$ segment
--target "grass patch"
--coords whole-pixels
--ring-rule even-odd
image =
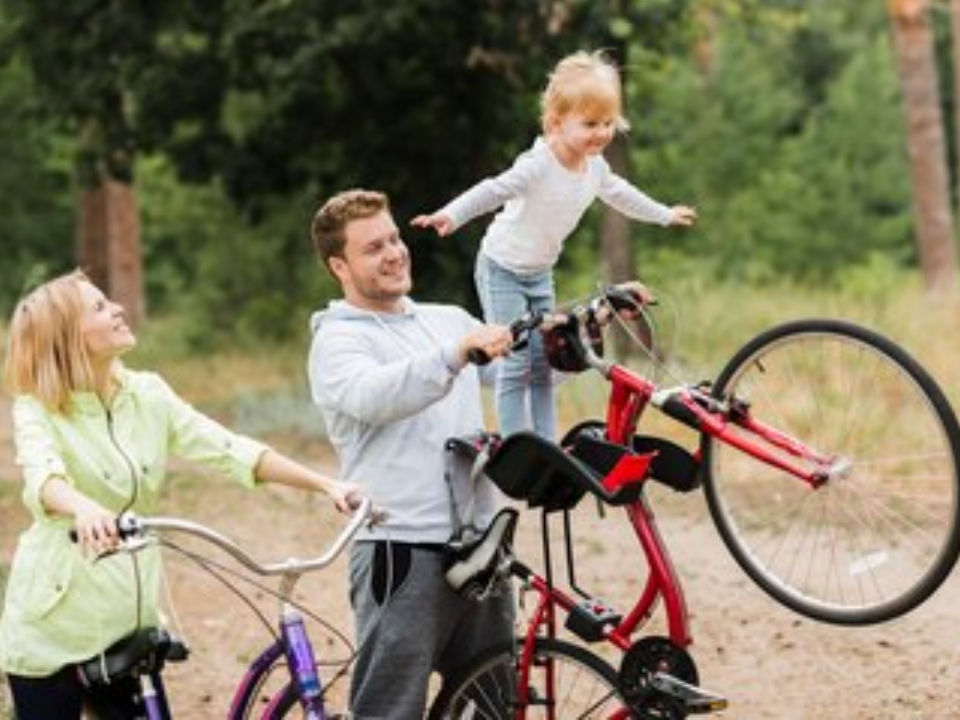
[[[656,339],[664,359],[658,365],[639,357],[630,357],[626,363],[662,385],[715,378],[732,355],[760,332],[787,321],[814,317],[845,319],[867,327],[890,338],[915,358],[939,383],[955,408],[960,400],[960,366],[956,362],[956,344],[943,341],[953,336],[960,325],[960,299],[932,296],[924,291],[917,275],[903,273],[894,279],[886,278],[882,288],[870,287],[862,276],[840,288],[813,289],[785,283],[779,286],[722,285],[699,277],[681,277],[662,288],[653,283],[660,301],[653,311]],[[561,387],[561,417],[568,421],[574,418],[597,417],[606,398],[603,380],[597,377],[578,376]]]

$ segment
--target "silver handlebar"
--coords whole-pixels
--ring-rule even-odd
[[[118,518],[118,526],[123,536],[131,539],[142,538],[151,532],[177,532],[198,537],[222,549],[250,571],[262,576],[282,576],[297,575],[326,567],[336,559],[363,525],[376,522],[380,511],[375,511],[371,499],[365,497],[352,515],[350,521],[321,556],[307,559],[289,558],[280,562],[260,563],[230,538],[202,524],[181,518],[158,516],[141,517],[127,513]]]

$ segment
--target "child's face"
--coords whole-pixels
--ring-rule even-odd
[[[553,121],[552,134],[556,141],[562,144],[568,152],[579,157],[594,156],[601,154],[614,137],[617,128],[616,119],[612,114],[588,113],[573,111]]]

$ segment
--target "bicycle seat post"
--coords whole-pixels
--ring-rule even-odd
[[[163,703],[154,683],[152,675],[148,672],[144,672],[139,675],[139,682],[144,709],[147,720],[165,720],[167,716]]]

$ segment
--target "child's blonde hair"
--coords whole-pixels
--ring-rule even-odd
[[[590,115],[613,116],[618,131],[629,130],[629,124],[623,114],[622,87],[618,69],[603,51],[588,52],[579,51],[562,59],[550,74],[547,85],[541,97],[541,122],[545,133],[550,121],[564,116],[574,111]]]
[[[4,367],[4,387],[12,395],[25,394],[32,395],[49,408],[57,412],[67,412],[71,392],[95,390],[95,381],[81,326],[81,320],[84,308],[80,285],[91,282],[82,271],[76,270],[49,281],[38,287],[21,299],[14,311],[9,325],[7,355]]]

